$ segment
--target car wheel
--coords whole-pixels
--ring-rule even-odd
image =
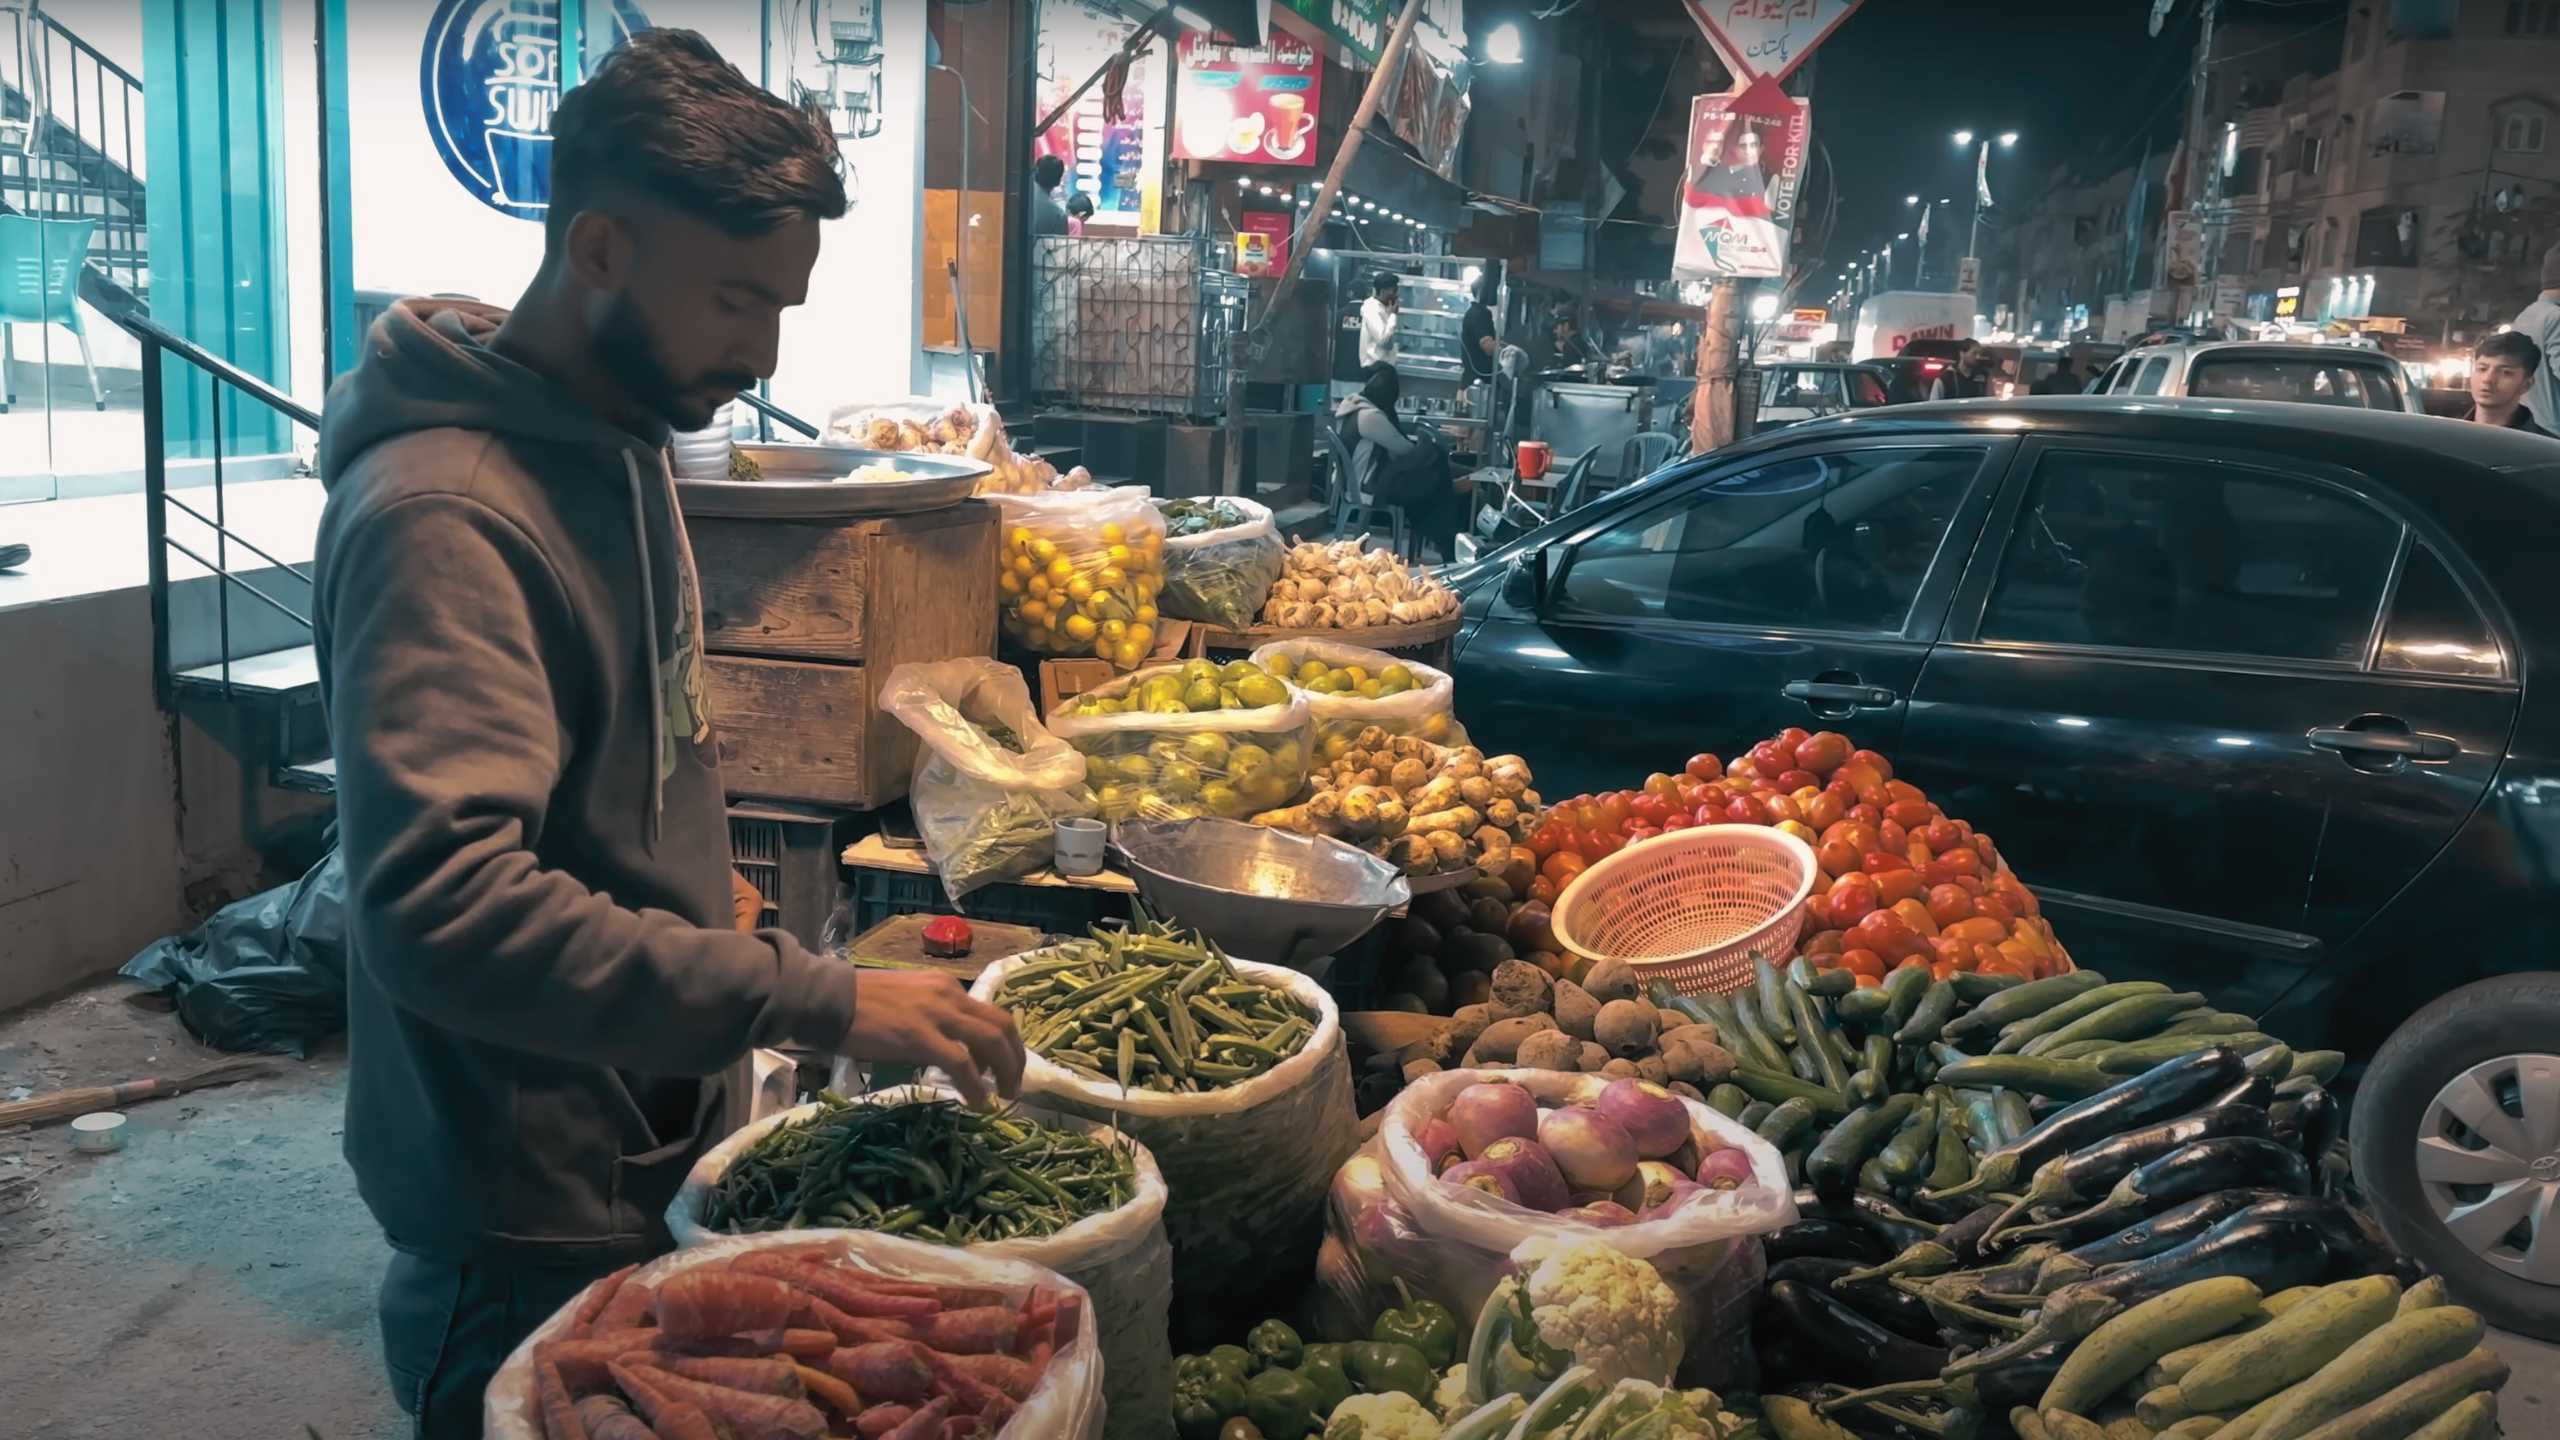
[[[2414,1015],[2384,1044],[2359,1084],[2350,1127],[2354,1172],[2393,1244],[2445,1278],[2456,1297],[2498,1325],[2546,1340],[2560,1340],[2560,973],[2487,978],[2441,996]]]

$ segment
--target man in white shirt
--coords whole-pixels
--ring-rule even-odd
[[[1398,358],[1400,317],[1398,282],[1394,275],[1381,271],[1373,279],[1371,296],[1362,302],[1358,349],[1360,366],[1364,371],[1377,364],[1393,365]]]
[[[2523,400],[2536,423],[2549,430],[2560,431],[2560,244],[2555,244],[2542,259],[2539,296],[2516,316],[2511,328],[2533,341],[2541,356],[2540,368]]]

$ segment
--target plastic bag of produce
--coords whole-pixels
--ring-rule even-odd
[[[1164,1225],[1174,1250],[1174,1295],[1193,1335],[1218,1312],[1269,1311],[1267,1296],[1296,1290],[1285,1268],[1310,1252],[1321,1228],[1326,1183],[1356,1146],[1358,1122],[1352,1103],[1351,1073],[1336,1005],[1321,984],[1300,971],[1238,960],[1229,962],[1248,983],[1283,989],[1319,1018],[1298,1051],[1253,1079],[1205,1093],[1165,1093],[1088,1079],[1033,1052],[1027,1057],[1023,1091],[1046,1107],[1108,1123],[1152,1152],[1169,1188]],[[990,964],[972,988],[973,996],[989,1000],[1010,972],[1056,955],[1044,949]]]
[[[1085,777],[1104,819],[1178,819],[1206,815],[1234,820],[1287,803],[1304,786],[1309,767],[1309,714],[1307,697],[1243,659],[1221,663],[1196,659],[1151,667],[1085,692],[1050,716],[1048,729],[1085,756]]]
[[[724,1266],[757,1252],[784,1251],[842,1273],[849,1281],[880,1280],[998,1291],[1001,1305],[1023,1308],[1045,1298],[1059,1305],[1060,1332],[1074,1328],[1057,1346],[1017,1409],[996,1433],[998,1440],[1096,1440],[1106,1434],[1105,1355],[1096,1338],[1096,1311],[1104,1302],[1069,1279],[1033,1262],[853,1231],[815,1231],[718,1238],[647,1263],[618,1281],[621,1289],[644,1284],[654,1291],[688,1270]],[[484,1392],[483,1433],[490,1440],[547,1440],[535,1373],[536,1352],[557,1364],[561,1351],[544,1347],[575,1340],[589,1292],[544,1322],[507,1357]],[[598,1361],[588,1357],[583,1366],[562,1367],[569,1390],[576,1395],[619,1395],[612,1382],[594,1375]],[[833,1434],[851,1429],[814,1386],[805,1402],[816,1406]],[[821,1376],[833,1375],[830,1355],[793,1356]],[[671,1365],[674,1357],[650,1348],[647,1357]]]
[[[1091,1293],[1111,1418],[1103,1433],[1118,1437],[1155,1437],[1170,1430],[1171,1353],[1167,1320],[1172,1268],[1165,1224],[1168,1182],[1144,1142],[1051,1104],[1018,1106],[1018,1113],[1055,1129],[1128,1145],[1137,1175],[1132,1198],[1118,1208],[1081,1219],[1044,1237],[973,1243],[956,1252],[996,1262],[1020,1262],[1054,1271]],[[814,1103],[768,1117],[729,1136],[697,1161],[665,1215],[671,1236],[684,1251],[733,1244],[740,1238],[708,1229],[703,1224],[714,1190],[730,1167],[770,1131],[820,1112]],[[858,1104],[885,1105],[916,1099],[957,1100],[956,1092],[935,1086],[902,1086],[861,1096]],[[868,1234],[828,1227],[766,1232],[765,1240]]]
[[[1050,863],[1056,818],[1094,816],[1095,800],[1085,783],[1086,757],[1041,726],[1020,670],[983,657],[901,664],[891,671],[881,693],[880,705],[915,732],[921,742],[908,798],[929,856],[955,906],[970,892],[998,880],[1019,877]]]
[[[1250,661],[1286,678],[1307,693],[1311,720],[1322,759],[1336,759],[1349,750],[1352,736],[1373,724],[1392,734],[1410,734],[1443,745],[1462,745],[1466,741],[1454,718],[1454,679],[1443,670],[1371,649],[1324,640],[1296,639],[1269,642],[1252,651]]]
[[[1177,617],[1216,624],[1239,632],[1253,625],[1284,565],[1287,553],[1269,509],[1253,501],[1236,497],[1207,497],[1156,501],[1166,523],[1164,613]]]
[[[1687,1383],[1728,1383],[1747,1335],[1750,1308],[1763,1268],[1756,1238],[1797,1218],[1782,1155],[1747,1128],[1700,1103],[1683,1099],[1699,1150],[1740,1147],[1752,1163],[1752,1181],[1732,1190],[1702,1190],[1657,1215],[1610,1227],[1588,1227],[1437,1178],[1417,1136],[1422,1126],[1444,1115],[1460,1092],[1479,1081],[1507,1081],[1524,1087],[1543,1109],[1593,1100],[1611,1081],[1604,1076],[1510,1069],[1449,1071],[1419,1078],[1388,1104],[1376,1134],[1334,1178],[1320,1269],[1321,1313],[1326,1329],[1365,1322],[1393,1300],[1395,1278],[1469,1316],[1477,1314],[1515,1248],[1524,1240],[1561,1233],[1598,1234],[1612,1247],[1651,1262],[1680,1299],[1689,1348],[1682,1373]]]
[[[1164,530],[1158,513],[1142,486],[998,497],[1005,530],[999,553],[999,611],[1006,635],[1041,654],[1099,657],[1124,670],[1135,669],[1154,644],[1163,576]]]

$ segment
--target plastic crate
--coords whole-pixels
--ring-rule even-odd
[[[765,906],[758,925],[783,929],[813,951],[823,943],[830,916],[838,903],[836,826],[839,817],[832,812],[768,804],[732,804],[727,811],[732,863],[762,895]]]
[[[845,933],[859,936],[887,918],[903,914],[950,914],[1029,927],[1049,934],[1084,935],[1097,920],[1128,920],[1133,896],[1079,887],[1024,885],[996,882],[971,893],[965,910],[954,905],[938,878],[930,873],[916,875],[857,867],[849,872],[850,927]]]

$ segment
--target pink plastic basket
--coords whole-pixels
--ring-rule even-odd
[[[1628,963],[1643,981],[1663,980],[1682,993],[1725,992],[1751,981],[1757,957],[1780,963],[1791,957],[1803,923],[1817,865],[1815,854],[1803,841],[1773,828],[1732,823],[1669,832],[1606,857],[1577,876],[1557,899],[1552,916],[1553,933],[1567,950],[1592,961],[1615,959]]]

